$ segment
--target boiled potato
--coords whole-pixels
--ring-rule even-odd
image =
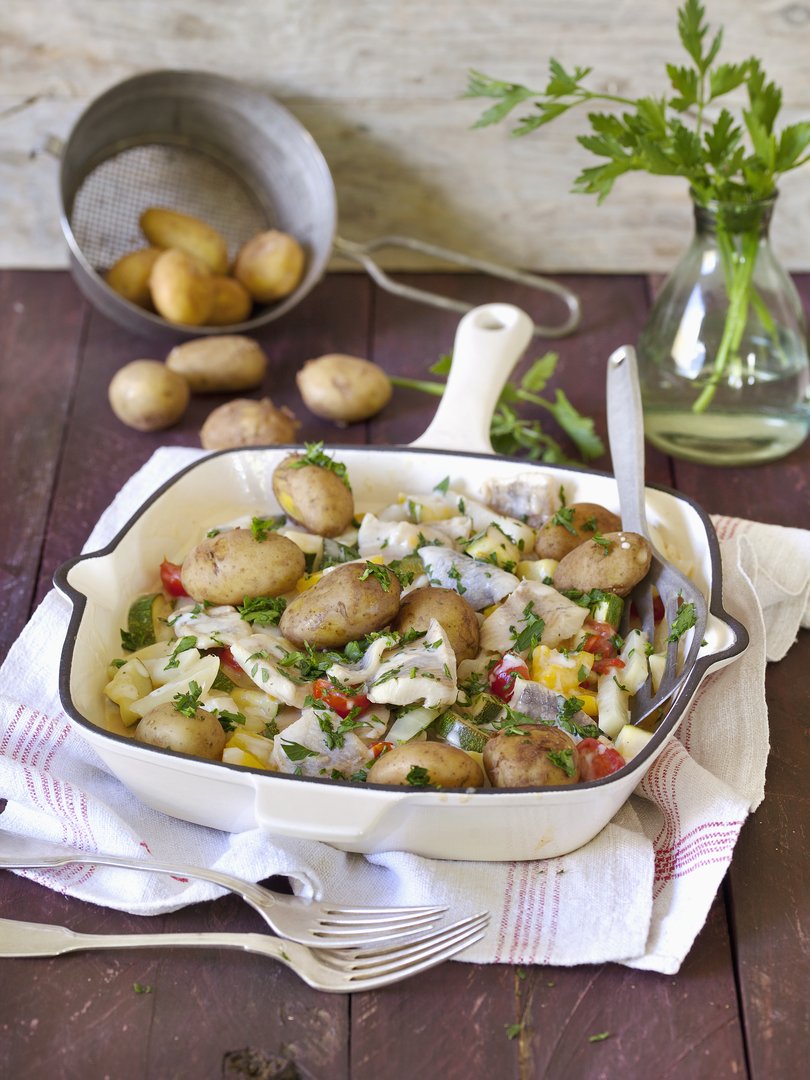
[[[253,237],[240,248],[235,261],[233,273],[254,299],[263,303],[275,301],[292,293],[302,279],[305,263],[305,255],[302,247],[295,238],[279,230],[268,230]]]
[[[453,589],[431,586],[424,586],[408,593],[402,600],[399,613],[391,628],[400,631],[411,629],[426,631],[432,618],[440,623],[455,654],[457,662],[476,657],[479,649],[479,624],[474,608]]]
[[[326,537],[335,537],[346,531],[354,516],[354,502],[350,486],[327,465],[309,464],[303,454],[292,454],[275,469],[272,479],[273,491],[285,513],[310,531]]]
[[[492,785],[501,788],[513,788],[570,785],[578,782],[580,774],[576,745],[569,735],[560,729],[544,725],[525,724],[520,726],[519,733],[504,731],[493,737],[488,741],[483,753],[484,767]],[[567,763],[569,768],[561,766],[560,761]]]
[[[123,367],[113,376],[108,389],[108,398],[114,414],[126,425],[141,431],[162,430],[176,423],[183,415],[188,405],[190,393],[187,382],[177,373],[170,370],[160,360],[140,359],[131,362]]]
[[[150,291],[155,308],[162,317],[171,322],[186,325],[196,326],[205,324],[213,307],[213,292],[212,275],[202,263],[179,249],[169,249],[162,252],[154,263],[150,277]]]
[[[415,787],[466,788],[483,786],[485,782],[484,773],[477,761],[464,751],[446,743],[423,741],[403,744],[381,755],[368,771],[367,780],[371,783],[403,785]]]
[[[251,389],[260,385],[264,378],[267,366],[267,356],[257,342],[248,337],[236,335],[225,335],[214,338],[200,338],[187,341],[173,348],[165,359],[167,367],[183,376],[193,393],[209,393],[236,392]]]
[[[212,281],[213,289],[213,299],[212,308],[207,321],[207,325],[218,326],[225,326],[240,323],[247,319],[251,312],[253,304],[253,299],[242,284],[233,278],[215,274]]]
[[[306,643],[315,648],[340,648],[352,641],[390,625],[399,610],[401,588],[397,577],[385,567],[366,563],[347,563],[326,572],[313,587],[303,592],[288,604],[278,625],[285,637],[300,645]]]
[[[560,591],[575,590],[586,592],[592,589],[598,589],[625,597],[639,581],[645,577],[650,567],[652,553],[650,543],[642,536],[633,532],[617,531],[586,541],[561,559],[554,573],[554,587]]]
[[[155,262],[161,253],[161,248],[149,247],[127,253],[115,262],[105,275],[105,281],[111,288],[125,299],[141,307],[152,310],[153,305],[149,282],[150,276]]]
[[[296,376],[296,382],[306,407],[315,415],[343,425],[365,420],[377,414],[392,398],[392,385],[386,373],[375,364],[365,359],[343,354],[328,354],[307,362]]]
[[[586,540],[591,539],[595,533],[602,534],[621,530],[621,520],[618,516],[599,504],[583,502],[564,507],[544,523],[538,532],[534,550],[539,558],[550,558],[559,560]]]
[[[182,564],[181,579],[184,589],[194,600],[216,604],[241,605],[246,597],[276,597],[292,589],[305,570],[305,556],[293,541],[272,531],[259,540],[250,529],[236,528],[205,539],[188,554]]]
[[[214,409],[205,420],[200,431],[200,439],[203,449],[218,450],[247,446],[284,444],[293,442],[300,424],[291,411],[284,406],[277,408],[268,397],[259,401],[248,399],[235,399]]]
[[[173,703],[166,703],[152,710],[142,718],[135,729],[135,739],[148,744],[181,753],[213,760],[220,760],[228,737],[217,717],[203,708],[197,708],[193,716],[188,716],[178,710]]]
[[[151,206],[140,215],[140,227],[152,246],[165,249],[179,249],[204,265],[214,274],[224,275],[228,268],[228,257],[227,244],[223,236],[213,227],[193,216],[169,209]]]

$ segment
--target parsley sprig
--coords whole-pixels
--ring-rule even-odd
[[[579,106],[608,105],[608,111],[588,111],[590,132],[577,137],[580,144],[603,161],[581,171],[572,184],[575,192],[596,195],[600,203],[610,194],[617,179],[628,172],[678,176],[687,180],[697,205],[716,209],[718,244],[726,277],[729,306],[710,376],[691,408],[698,413],[708,408],[726,366],[739,349],[751,304],[770,322],[770,318],[752,284],[764,201],[775,197],[777,177],[810,162],[810,121],[798,121],[777,131],[776,123],[782,104],[782,91],[766,74],[759,59],[753,56],[737,62],[718,62],[724,31],[710,32],[701,0],[686,0],[678,10],[677,29],[688,62],[666,64],[668,88],[662,95],[633,98],[592,89],[587,80],[593,69],[577,65],[570,71],[554,58],[549,60],[549,79],[543,91],[497,79],[477,71],[470,71],[466,97],[494,98],[496,103],[484,111],[474,126],[481,127],[499,122],[516,108],[530,102],[534,108],[512,128],[515,135],[529,134]],[[738,118],[720,101],[743,87],[748,103]]]
[[[493,447],[497,453],[512,456],[520,456],[553,464],[565,464],[571,461],[558,441],[544,429],[539,419],[521,417],[514,406],[522,403],[539,407],[550,416],[572,441],[581,459],[591,460],[604,454],[604,445],[594,428],[594,421],[580,413],[561,389],[556,389],[553,399],[541,395],[556,369],[559,358],[556,353],[549,352],[536,360],[517,383],[507,382],[501,394],[491,422],[490,435]],[[443,382],[395,377],[390,377],[393,385],[441,396],[446,388]],[[453,357],[445,355],[428,369],[432,374],[447,376]]]
[[[339,477],[348,489],[351,490],[351,486],[346,465],[336,461],[324,452],[324,442],[305,443],[305,452],[289,462],[289,467],[295,469],[311,466],[315,466],[329,470]]]

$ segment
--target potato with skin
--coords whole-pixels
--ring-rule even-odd
[[[573,785],[579,781],[580,770],[575,741],[565,732],[558,728],[545,725],[520,724],[519,732],[503,731],[488,741],[483,753],[484,768],[494,788],[514,788]],[[560,755],[570,762],[570,769],[563,768],[548,755]]]
[[[354,501],[350,486],[328,466],[307,463],[305,455],[293,454],[280,463],[273,473],[272,484],[274,493],[285,513],[311,532],[326,537],[335,537],[346,531],[354,516]]]
[[[282,298],[293,292],[303,277],[305,265],[305,255],[302,247],[294,237],[279,230],[272,229],[257,234],[241,247],[235,260],[233,274],[257,302],[268,303]]]
[[[113,412],[120,421],[130,427],[142,431],[154,431],[168,428],[180,420],[188,405],[190,394],[188,384],[179,374],[170,370],[160,360],[140,359],[131,362],[123,367],[113,376],[108,389],[108,398]]]
[[[167,703],[152,710],[141,719],[135,729],[135,737],[138,741],[184,754],[220,761],[228,737],[216,716],[202,708],[197,708],[193,716],[188,716],[178,710],[173,703]]]
[[[225,275],[228,269],[228,255],[227,244],[223,236],[210,225],[193,216],[175,210],[159,207],[150,207],[141,214],[139,221],[141,229],[152,246],[164,249],[174,248],[183,251],[208,268],[211,273]]]
[[[633,532],[619,531],[605,534],[585,542],[566,555],[559,563],[554,572],[553,585],[558,591],[577,590],[586,592],[592,589],[599,589],[626,597],[635,585],[645,577],[650,568],[652,553],[650,544],[645,537]]]
[[[410,787],[459,788],[482,787],[485,782],[484,773],[477,761],[464,751],[447,743],[424,741],[416,741],[402,744],[383,754],[376,760],[368,772],[367,779],[369,783],[404,785]]]
[[[193,393],[231,393],[255,388],[263,382],[269,360],[260,345],[251,338],[238,335],[221,335],[223,336],[192,339],[172,348],[166,359],[166,366],[181,375],[185,379]]]
[[[162,252],[154,263],[150,277],[150,290],[155,309],[167,321],[183,325],[198,326],[206,323],[213,307],[213,279],[207,268],[193,257],[178,249],[169,249]]]
[[[343,354],[328,354],[307,362],[296,376],[296,382],[305,405],[314,415],[330,420],[340,426],[368,419],[380,412],[391,399],[392,385],[386,373],[377,365],[365,359]]]
[[[301,645],[306,643],[315,648],[341,648],[349,642],[389,626],[396,617],[400,603],[401,587],[396,575],[384,566],[365,563],[346,563],[326,572],[313,587],[303,592],[288,604],[278,624],[282,634],[294,643]]]
[[[145,309],[154,310],[149,283],[151,273],[155,262],[161,253],[161,248],[149,247],[126,253],[112,265],[105,275],[105,281],[111,288],[125,299]]]
[[[249,317],[253,304],[253,299],[241,283],[234,278],[221,275],[215,275],[212,280],[213,290],[213,299],[212,308],[207,321],[207,325],[216,326],[226,326],[241,323]]]
[[[414,629],[426,632],[432,618],[440,623],[455,654],[457,662],[477,657],[479,649],[479,624],[474,608],[455,590],[434,586],[425,586],[410,591],[402,600],[399,613],[391,628],[400,631]]]
[[[621,530],[621,520],[618,516],[599,504],[583,502],[571,504],[567,507],[563,507],[552,517],[547,520],[538,531],[535,548],[538,558],[551,558],[558,561],[575,548],[598,533],[602,534]]]
[[[200,440],[203,448],[211,450],[222,450],[243,446],[274,445],[294,442],[300,423],[294,415],[286,406],[276,407],[268,397],[258,401],[251,399],[235,399],[214,409],[205,420],[200,431]]]
[[[292,589],[305,570],[305,556],[294,542],[274,531],[269,531],[260,539],[249,529],[237,528],[206,538],[188,554],[182,564],[181,579],[184,589],[196,601],[217,604],[241,605],[246,597],[276,597]]]

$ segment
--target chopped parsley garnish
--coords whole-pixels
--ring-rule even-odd
[[[521,652],[533,650],[539,643],[543,633],[545,625],[544,620],[534,613],[534,601],[529,601],[522,613],[525,626],[519,631],[514,627],[509,627],[513,638],[515,651]]]
[[[599,546],[602,550],[604,556],[608,556],[613,546],[613,542],[597,532],[592,538],[593,543]]]
[[[558,695],[557,702],[558,706],[556,720],[558,726],[569,733],[577,735],[582,738],[596,738],[602,733],[596,724],[580,724],[574,720],[574,716],[581,710],[584,703],[582,699],[575,697],[566,698],[562,695]]]
[[[681,605],[671,626],[671,632],[667,638],[667,642],[676,642],[682,637],[684,633],[695,625],[697,621],[697,616],[695,606],[693,602],[686,602]]]
[[[550,762],[564,772],[566,776],[570,778],[576,775],[576,765],[574,761],[574,752],[573,748],[568,748],[558,751],[548,751],[547,756]]]
[[[242,605],[237,607],[237,611],[244,622],[260,625],[277,625],[285,609],[287,601],[284,597],[257,597],[253,598],[245,597]]]
[[[289,759],[294,762],[299,762],[310,756],[318,756],[318,752],[313,750],[294,741],[281,738],[281,745],[285,753]]]
[[[575,515],[575,509],[572,507],[563,506],[549,519],[549,525],[554,526],[561,526],[573,535],[577,536],[577,529],[573,526],[572,522]]]
[[[117,658],[112,661],[110,666],[114,668],[121,668],[128,662],[122,658]]]
[[[581,528],[583,531],[596,532],[598,528],[597,520],[595,516],[590,516],[583,521]]]
[[[516,1023],[505,1025],[505,1031],[508,1039],[513,1040],[519,1036],[523,1029],[523,1024],[521,1021],[520,1023]]]
[[[142,984],[136,981],[133,985],[133,991],[137,994],[148,994],[152,993],[152,986],[147,984]]]
[[[421,766],[413,765],[410,769],[405,778],[407,784],[417,787],[423,787],[430,785],[430,777],[427,769]]]
[[[221,529],[215,528],[211,528],[206,534],[206,538],[213,538],[220,534]]]
[[[180,654],[196,647],[197,643],[197,636],[187,635],[181,638],[178,642],[165,666],[164,671],[180,667],[180,663],[178,658]]]
[[[265,724],[264,728],[261,734],[268,739],[274,738],[279,732],[278,724],[275,719],[273,719]]]
[[[260,542],[266,540],[270,532],[275,531],[282,527],[286,523],[286,518],[282,515],[269,517],[256,516],[252,518],[250,528],[254,539]]]
[[[225,710],[217,710],[212,710],[219,721],[224,731],[229,732],[234,731],[237,726],[243,726],[246,721],[245,715],[240,712],[235,713]]]
[[[598,1033],[588,1036],[588,1042],[593,1043],[600,1042],[605,1040],[611,1037],[611,1033],[607,1031]]]
[[[326,469],[332,472],[351,490],[351,485],[349,481],[346,465],[335,461],[323,452],[324,441],[310,443],[306,443],[306,453],[289,462],[288,467],[296,469],[308,466],[314,466]]]
[[[433,490],[437,491],[443,494],[447,493],[449,486],[450,479],[448,475],[441,481],[435,485]]]
[[[389,592],[391,585],[392,572],[387,566],[367,561],[363,572],[360,576],[360,580],[363,581],[371,577],[376,579],[384,592]]]
[[[190,718],[194,718],[196,714],[202,694],[202,687],[193,679],[189,684],[189,689],[187,693],[179,693],[174,696],[173,701],[176,710],[182,714]]]
[[[448,576],[456,582],[456,589],[460,596],[467,591],[461,580],[461,573],[457,565],[451,565],[448,571]]]
[[[325,569],[332,566],[341,564],[359,559],[359,550],[356,546],[345,544],[333,539],[325,538],[323,548],[323,556],[321,565],[321,569]]]

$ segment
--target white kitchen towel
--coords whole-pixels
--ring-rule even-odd
[[[272,838],[258,830],[233,835],[176,820],[145,807],[116,780],[62,712],[56,683],[70,605],[56,592],[48,593],[0,669],[0,800],[6,800],[1,829],[100,852],[152,854],[156,858],[218,868],[255,881],[277,874],[288,876],[299,895],[384,904],[446,903],[455,917],[487,908],[493,914],[486,938],[457,957],[465,961],[568,965],[612,961],[668,973],[676,973],[704,922],[746,816],[762,800],[769,738],[764,691],[765,662],[783,657],[801,627],[810,625],[810,532],[718,517],[715,522],[721,544],[726,608],[747,626],[752,642],[743,657],[707,678],[680,728],[680,741],[672,741],[650,770],[634,796],[594,841],[568,856],[542,861],[498,864],[431,860],[398,852],[367,856],[339,852],[322,843]],[[23,872],[43,885],[89,902],[142,915],[158,914],[221,895],[223,890],[202,882],[103,867],[73,866]],[[199,449],[161,449],[123,488],[90,535],[85,551],[106,545],[147,496],[176,472],[202,455]]]

